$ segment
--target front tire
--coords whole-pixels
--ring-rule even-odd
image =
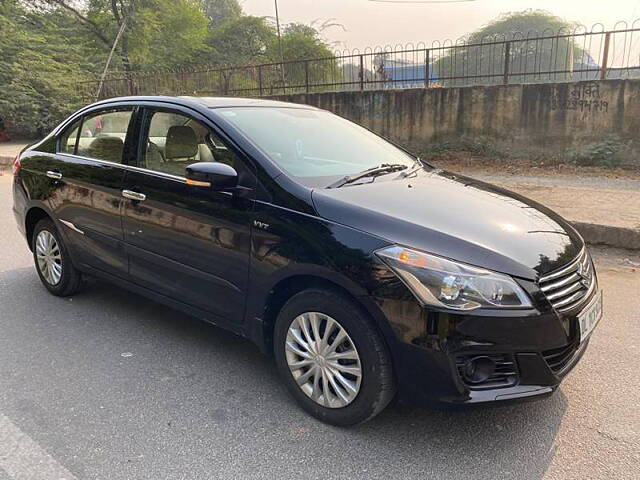
[[[274,336],[274,351],[277,367],[290,393],[307,412],[326,423],[341,426],[347,426],[362,423],[372,418],[384,409],[394,396],[395,388],[390,355],[381,336],[366,313],[350,299],[336,292],[314,288],[295,294],[282,308],[276,321]]]
[[[50,219],[42,219],[35,226],[32,238],[32,248],[35,267],[42,282],[49,292],[57,296],[70,296],[79,290],[82,280],[81,275],[72,263],[67,249],[56,227]]]

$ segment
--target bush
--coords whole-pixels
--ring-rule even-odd
[[[569,152],[569,160],[579,166],[602,166],[610,168],[618,167],[622,161],[622,156],[618,154],[626,147],[623,141],[616,135],[612,135],[603,141],[590,144],[582,148]]]

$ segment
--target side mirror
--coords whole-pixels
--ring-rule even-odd
[[[232,188],[237,186],[238,180],[238,174],[234,168],[224,163],[214,162],[197,162],[186,167],[186,181],[187,185],[209,187],[214,190],[223,190]]]

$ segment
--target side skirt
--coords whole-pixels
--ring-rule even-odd
[[[144,287],[138,285],[130,281],[84,264],[80,268],[82,272],[128,290],[162,304],[197,318],[201,320],[229,331],[235,334],[251,340],[240,326],[215,316],[210,313],[193,306],[171,298]]]

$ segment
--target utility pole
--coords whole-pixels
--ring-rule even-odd
[[[117,45],[126,27],[127,17],[125,16],[118,32],[114,41],[104,69],[100,80],[98,89],[96,93],[96,100],[98,100],[102,91],[103,86],[105,78],[107,73],[114,53]]]
[[[281,62],[280,66],[282,79],[283,89],[283,93],[287,92],[286,91],[286,86],[284,68],[284,59],[282,45],[280,25],[279,19],[278,6],[277,0],[274,0],[275,6],[276,23],[279,48],[280,58],[281,56]]]

